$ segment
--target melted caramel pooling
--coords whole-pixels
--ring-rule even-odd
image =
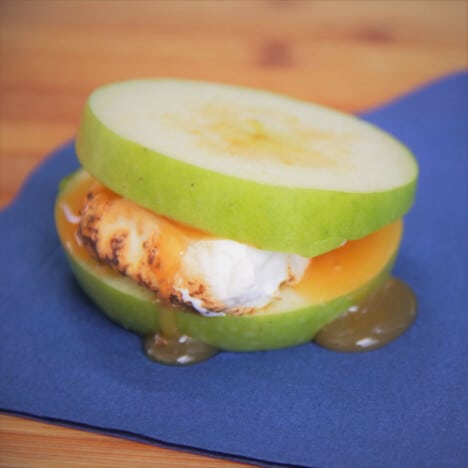
[[[416,314],[417,300],[411,288],[403,282],[395,278],[389,278],[383,285],[361,303],[352,307],[344,314],[323,328],[315,337],[314,341],[321,346],[331,350],[346,352],[354,352],[367,351],[379,348],[391,342],[400,336],[414,321]]]

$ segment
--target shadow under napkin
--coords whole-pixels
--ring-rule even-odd
[[[2,269],[0,273],[0,406],[3,410],[75,424],[137,439],[171,444],[191,450],[276,464],[330,467],[369,467],[462,466],[468,464],[468,316],[466,303],[468,244],[468,74],[460,73],[434,83],[363,116],[400,138],[415,154],[420,166],[420,179],[416,205],[406,218],[406,231],[395,273],[413,286],[419,298],[419,317],[410,330],[384,349],[362,354],[331,353],[311,344],[285,350],[251,353],[222,353],[210,361],[188,368],[166,367],[151,362],[142,354],[140,339],[107,321],[79,290],[67,266],[54,229],[53,205],[59,180],[77,166],[72,144],[62,147],[34,172],[17,200],[0,215]]]

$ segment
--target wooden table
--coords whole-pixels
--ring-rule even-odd
[[[85,97],[93,88],[107,82],[142,76],[173,76],[235,83],[274,90],[353,112],[371,108],[430,80],[468,66],[467,26],[468,2],[463,0],[315,1],[247,1],[87,1],[1,0],[0,5],[1,47],[0,56],[0,206],[7,205],[31,170],[54,148],[74,136]],[[0,465],[4,467],[105,466],[212,467],[237,466],[232,463],[10,416],[4,414],[0,419]]]

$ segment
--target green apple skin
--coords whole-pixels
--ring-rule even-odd
[[[345,240],[358,239],[402,217],[413,203],[416,185],[416,178],[405,185],[391,190],[370,193],[342,192],[269,185],[222,174],[176,160],[123,138],[102,124],[94,114],[88,102],[86,107],[77,138],[76,149],[78,157],[85,169],[110,189],[144,207],[175,220],[195,227],[218,236],[249,244],[265,250],[296,253],[309,258],[336,248]]]
[[[222,350],[233,351],[256,351],[290,347],[311,341],[316,333],[324,326],[343,313],[351,306],[359,303],[388,277],[393,263],[393,258],[380,273],[368,283],[347,294],[324,303],[312,304],[292,310],[283,312],[265,313],[261,312],[244,316],[205,317],[193,312],[168,306],[175,315],[178,329],[183,333]],[[152,293],[127,278],[119,277],[115,274],[103,275],[101,269],[96,269],[88,262],[84,262],[67,254],[70,265],[83,290],[108,318],[127,329],[141,335],[151,335],[159,330],[159,315],[165,306],[155,300]]]

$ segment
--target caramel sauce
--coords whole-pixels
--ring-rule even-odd
[[[158,299],[169,300],[175,275],[179,270],[183,256],[191,241],[196,240],[208,239],[210,236],[203,232],[187,226],[182,225],[173,221],[170,221],[163,217],[159,216],[157,221],[159,232],[157,241],[158,257],[159,261],[157,265],[153,270],[157,274],[158,288]]]
[[[403,228],[402,221],[398,220],[361,239],[348,241],[343,246],[311,259],[310,264],[304,275],[303,279],[294,287],[295,291],[314,302],[325,302],[334,298],[350,293],[375,278],[385,267],[396,253],[401,237]]]
[[[163,364],[180,366],[198,363],[208,359],[219,353],[218,349],[180,332],[176,322],[176,316],[174,312],[167,308],[160,310],[158,315],[160,326],[160,331],[156,334],[147,336],[143,338],[143,345],[145,353],[150,359]]]
[[[411,288],[403,282],[395,278],[389,278],[386,282],[360,304],[350,307],[348,311],[320,330],[314,339],[315,343],[330,350],[346,352],[356,352],[367,351],[379,348],[398,338],[414,321],[416,314],[417,303],[415,295]]]
[[[68,253],[78,258],[82,261],[89,262],[91,261],[90,255],[82,244],[77,232],[77,228],[81,218],[81,210],[85,202],[86,195],[93,181],[90,176],[84,177],[82,183],[75,183],[72,190],[68,191],[65,197],[59,195],[59,199],[55,211],[55,216],[58,232]]]

